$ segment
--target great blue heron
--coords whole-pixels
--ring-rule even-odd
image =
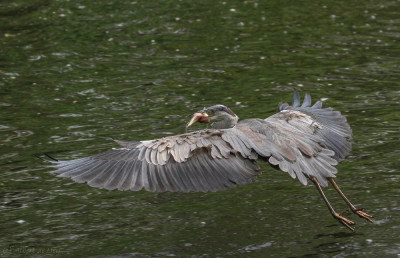
[[[371,216],[354,206],[345,196],[334,181],[337,171],[334,166],[350,152],[352,132],[344,116],[330,108],[323,108],[320,100],[311,106],[311,97],[307,93],[301,105],[298,92],[294,90],[293,104],[282,103],[278,106],[279,112],[265,119],[249,119],[238,122],[239,118],[232,110],[223,105],[215,105],[194,113],[187,127],[197,122],[204,123],[211,122],[210,129],[206,129],[147,141],[123,141],[115,140],[122,148],[88,157],[67,161],[54,162],[55,173],[62,177],[68,177],[79,183],[87,182],[91,186],[100,188],[137,191],[143,189],[156,192],[173,191],[187,192],[192,191],[218,191],[248,183],[260,172],[256,160],[260,159],[267,161],[274,167],[286,172],[293,178],[297,178],[305,186],[308,178],[314,183],[334,218],[352,231],[355,223],[347,219],[340,213],[335,212],[322,190],[330,182],[354,213],[372,223]]]

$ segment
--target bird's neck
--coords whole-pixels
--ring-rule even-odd
[[[239,117],[235,115],[235,116],[228,115],[226,114],[227,115],[217,116],[219,117],[214,120],[216,121],[211,124],[211,128],[216,129],[226,129],[234,127],[237,124]]]

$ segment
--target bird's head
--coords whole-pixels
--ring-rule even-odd
[[[202,123],[208,123],[212,121],[211,128],[218,129],[222,129],[231,128],[235,126],[239,118],[231,109],[223,105],[213,105],[215,106],[208,107],[194,113],[191,119],[187,124],[187,128],[197,122]]]

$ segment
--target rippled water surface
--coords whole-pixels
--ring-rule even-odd
[[[400,84],[400,34],[399,1],[206,1],[74,1],[20,0],[0,2],[0,229],[0,256],[10,257],[32,255],[66,256],[211,257],[300,257],[305,256],[332,257],[397,257],[400,253],[400,174],[399,170]],[[241,118],[266,117],[276,112],[279,101],[290,101],[293,87],[311,94],[314,100],[323,99],[325,106],[332,106],[346,115],[354,133],[354,147],[349,157],[338,165],[339,173],[337,182],[354,203],[375,216],[376,224],[370,224],[352,215],[347,216],[357,222],[357,231],[352,233],[332,219],[314,186],[305,187],[284,173],[273,170],[267,165],[262,166],[263,174],[252,184],[217,193],[177,193],[121,192],[96,189],[51,175],[46,163],[32,155],[47,152],[59,159],[72,159],[101,152],[117,146],[109,139],[142,140],[182,133],[189,114],[205,106],[219,103],[229,105]],[[326,193],[338,211],[347,209],[333,189],[327,188]]]

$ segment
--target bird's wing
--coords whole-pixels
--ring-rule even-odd
[[[248,145],[248,151],[255,151],[258,155],[267,159],[270,164],[289,174],[293,178],[298,178],[301,183],[307,185],[307,176],[315,176],[324,187],[328,184],[327,178],[334,177],[337,171],[334,166],[338,163],[333,157],[335,153],[331,150],[327,149],[322,139],[315,135],[313,126],[308,125],[305,121],[300,118],[292,118],[296,120],[293,124],[285,118],[288,114],[284,112],[270,117],[266,120],[256,119],[245,120],[236,126],[237,130],[250,137],[246,138],[230,136],[230,132],[223,136],[232,139],[232,148],[238,148],[240,144]]]
[[[59,161],[52,165],[57,169],[53,172],[62,177],[68,177],[79,183],[87,182],[90,186],[108,189],[131,190],[137,191],[143,188],[149,191],[180,191],[184,192],[195,191],[216,191],[221,190],[250,182],[259,172],[258,166],[254,160],[246,158],[233,149],[229,143],[222,139],[221,135],[225,133],[225,130],[202,130],[196,132],[163,138],[151,141],[131,142],[115,141],[124,147],[89,157],[68,161]]]
[[[222,137],[229,142],[233,148],[241,150],[241,153],[247,155],[253,155],[252,151],[263,157],[268,159],[269,163],[288,173],[294,178],[297,176],[301,183],[307,184],[307,176],[315,176],[324,187],[328,184],[327,178],[334,177],[337,172],[335,166],[339,158],[343,158],[351,148],[351,144],[349,140],[351,137],[351,130],[344,117],[338,112],[334,111],[330,108],[322,109],[322,103],[318,102],[311,107],[311,97],[307,94],[302,105],[300,107],[300,99],[296,90],[292,107],[285,103],[279,105],[280,112],[271,116],[264,120],[258,119],[254,119],[244,120],[235,127],[236,130],[230,130]],[[247,146],[247,153],[243,151]]]
[[[318,127],[314,134],[322,139],[323,139],[325,146],[329,149],[335,152],[334,158],[337,160],[342,159],[350,152],[351,148],[352,131],[346,119],[339,111],[335,111],[331,108],[322,108],[322,101],[317,101],[312,107],[311,97],[307,92],[303,102],[300,107],[300,97],[297,91],[294,89],[293,103],[291,107],[286,103],[280,104],[278,107],[281,112],[277,114],[281,118],[284,113],[283,117],[292,118],[294,114],[298,114],[302,113],[310,118],[314,125],[318,125]],[[289,122],[294,125],[296,123],[301,122],[301,120],[292,120]],[[297,113],[295,111],[301,112]]]

